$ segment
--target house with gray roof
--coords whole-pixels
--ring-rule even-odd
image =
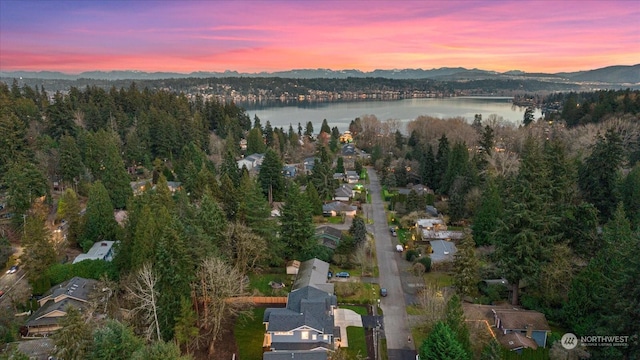
[[[345,203],[339,201],[335,201],[329,203],[323,204],[322,208],[324,216],[336,216],[340,215],[351,216],[355,216],[357,212],[357,206],[349,205]]]
[[[342,237],[342,231],[333,227],[329,226],[321,226],[316,228],[316,232],[314,236],[318,241],[319,244],[334,250],[337,248]]]
[[[86,260],[95,260],[112,261],[114,254],[114,241],[100,241],[96,242],[86,254],[80,254],[74,259],[73,264]]]
[[[261,166],[264,160],[264,154],[260,154],[256,153],[247,156],[237,161],[238,169],[242,169],[245,165],[249,171],[250,171],[255,168]]]
[[[327,352],[334,350],[334,342],[340,339],[340,329],[335,327],[334,316],[334,311],[337,307],[337,298],[334,294],[333,284],[327,283],[327,275],[329,268],[329,264],[318,259],[311,259],[300,264],[296,279],[288,296],[286,308],[266,308],[263,320],[266,330],[263,346],[266,351],[263,355],[263,360],[282,359],[284,355],[289,359],[316,360],[327,359]]]
[[[346,184],[343,184],[335,190],[333,200],[340,201],[350,201],[354,196],[354,191],[352,187]]]
[[[78,277],[75,277],[65,283],[61,284],[50,289],[47,295],[38,300],[40,308],[30,316],[22,332],[23,337],[45,336],[62,328],[59,321],[67,315],[67,308],[73,307],[81,311],[85,309],[89,299],[89,295],[95,288],[97,281]]]

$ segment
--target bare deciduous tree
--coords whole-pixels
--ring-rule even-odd
[[[418,300],[417,309],[422,317],[422,323],[421,327],[428,333],[438,321],[443,321],[445,317],[447,301],[448,301],[443,292],[439,287],[431,283],[427,283],[425,287],[418,293]]]
[[[159,342],[161,338],[157,312],[157,305],[158,295],[155,287],[158,280],[157,275],[154,273],[151,265],[147,263],[142,266],[138,271],[131,287],[127,287],[128,294],[137,306],[133,310],[134,314],[139,315],[145,327],[144,331],[148,340],[150,340],[155,332]]]
[[[204,260],[200,266],[197,275],[197,282],[194,286],[197,296],[203,304],[203,309],[199,316],[201,323],[200,327],[206,335],[206,340],[209,341],[209,355],[213,354],[215,341],[217,340],[223,329],[224,321],[237,315],[248,308],[251,304],[250,300],[244,297],[248,295],[246,277],[237,269],[227,264],[221,259],[215,257],[211,257]]]
[[[247,274],[247,272],[256,268],[260,261],[264,259],[267,254],[267,244],[264,238],[251,231],[251,229],[240,223],[232,223],[228,225],[225,236],[225,247],[224,252],[231,261],[236,269],[242,274]]]

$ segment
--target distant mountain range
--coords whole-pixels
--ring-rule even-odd
[[[460,67],[448,67],[428,70],[420,69],[376,70],[365,72],[358,70],[302,69],[276,72],[240,73],[236,71],[214,72],[193,72],[189,74],[168,72],[114,71],[105,72],[101,71],[85,72],[75,75],[46,71],[36,72],[20,71],[10,72],[0,71],[0,78],[26,78],[72,80],[82,79],[113,80],[149,80],[177,78],[266,77],[297,78],[305,79],[318,78],[336,78],[343,79],[351,77],[361,78],[374,77],[397,79],[431,79],[445,81],[519,79],[533,79],[543,81],[558,82],[619,84],[640,84],[640,64],[627,66],[611,66],[587,71],[556,73],[528,73],[517,70],[502,73],[477,69],[468,69]]]

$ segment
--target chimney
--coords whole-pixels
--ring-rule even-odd
[[[526,327],[526,337],[528,338],[532,338],[533,326],[532,324],[527,324]]]

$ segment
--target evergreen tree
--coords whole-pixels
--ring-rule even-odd
[[[79,147],[77,145],[74,137],[65,135],[59,139],[60,145],[59,151],[60,157],[60,169],[63,180],[71,184],[79,180],[84,171],[84,167]]]
[[[349,233],[353,238],[354,242],[356,246],[360,246],[366,242],[367,234],[366,226],[364,221],[361,216],[357,216],[353,218],[351,227],[349,229]]]
[[[55,249],[51,241],[51,234],[45,223],[45,217],[38,213],[32,212],[24,219],[25,223],[23,235],[21,242],[23,251],[20,257],[20,261],[24,270],[29,276],[29,280],[33,282],[43,277],[47,269],[56,262],[57,258]]]
[[[456,289],[461,296],[469,296],[476,293],[477,285],[480,280],[479,275],[479,263],[475,253],[475,245],[471,234],[466,234],[465,236],[459,245],[457,251],[454,256],[454,262],[453,266],[454,270],[453,278],[453,282]]]
[[[311,251],[315,244],[314,236],[315,230],[312,219],[312,211],[307,198],[301,194],[298,185],[292,184],[288,189],[286,200],[282,208],[280,233],[286,244],[285,255],[285,259],[296,259],[303,261],[308,259]]]
[[[621,184],[620,189],[621,196],[624,203],[626,213],[634,229],[640,229],[640,163],[635,165],[629,173],[624,179]]]
[[[193,309],[193,306],[189,298],[182,296],[180,303],[180,312],[175,320],[176,322],[174,331],[175,335],[175,339],[179,347],[183,345],[186,349],[187,353],[189,353],[190,344],[194,342],[196,338],[199,334],[199,330],[197,326],[197,315]]]
[[[420,360],[461,360],[470,359],[470,357],[464,349],[462,345],[458,342],[454,333],[444,322],[439,322],[438,321],[429,335],[422,344],[419,349]]]
[[[590,156],[586,158],[579,170],[578,184],[584,198],[598,209],[601,221],[606,222],[611,216],[619,199],[618,188],[618,171],[623,159],[623,151],[622,142],[618,133],[614,129],[609,129],[604,137],[598,136],[596,142],[593,146]]]
[[[226,174],[221,177],[220,192],[220,201],[228,219],[230,220],[235,219],[238,211],[239,201],[239,197],[237,191],[237,189],[232,182],[232,180]]]
[[[0,147],[3,151],[0,151],[0,181],[2,181],[5,173],[13,162],[20,163],[22,159],[27,159],[31,157],[26,138],[27,129],[26,124],[22,121],[14,114],[9,112],[10,106],[9,102],[4,102],[0,97]]]
[[[496,247],[495,257],[502,273],[513,287],[512,305],[518,305],[519,284],[521,280],[535,278],[542,264],[547,261],[551,247],[558,239],[559,235],[551,231],[556,227],[557,219],[550,215],[547,205],[550,201],[549,196],[548,170],[543,161],[540,146],[533,138],[528,138],[525,143],[519,172],[510,182],[507,188],[508,195],[506,200],[505,213],[510,215],[500,220],[498,228],[495,233]]]
[[[338,157],[336,164],[335,173],[345,173],[344,163],[344,159],[342,157]]]
[[[275,201],[281,201],[284,197],[285,184],[284,177],[282,173],[283,165],[281,161],[273,150],[269,149],[266,153],[258,175],[258,179],[262,187],[263,192],[268,199]]]
[[[54,101],[47,109],[47,117],[48,133],[52,138],[57,139],[66,134],[67,135],[74,136],[76,131],[72,110],[70,104],[60,92],[56,92],[54,96]]]
[[[117,234],[118,226],[113,213],[113,206],[108,193],[101,181],[97,181],[91,187],[89,194],[84,223],[84,228],[82,234],[79,239],[79,243],[85,252],[89,250],[94,243],[104,240],[112,241],[117,240]]]
[[[452,187],[455,180],[459,177],[468,177],[469,173],[469,156],[466,144],[462,143],[456,143],[450,153],[447,167],[439,187],[439,191],[444,194],[452,194]]]
[[[306,125],[304,135],[310,137],[312,136],[314,132],[313,125],[311,121],[308,121]]]
[[[263,136],[260,128],[254,128],[250,130],[247,136],[247,148],[246,153],[249,154],[260,153],[264,153],[266,148]]]
[[[419,159],[420,168],[419,168],[421,180],[422,183],[431,189],[437,189],[436,178],[435,176],[436,172],[436,162],[434,153],[431,145],[426,145],[426,150],[423,157],[422,155]]]
[[[523,119],[523,124],[524,126],[528,126],[530,124],[534,121],[534,109],[531,107],[527,107],[524,114]]]
[[[80,215],[80,204],[76,194],[72,189],[66,189],[58,202],[57,217],[59,219],[64,219],[67,223],[67,241],[71,244],[76,244],[79,246],[78,240],[82,227]]]
[[[26,213],[32,205],[33,200],[39,197],[49,195],[49,188],[47,180],[38,167],[31,162],[17,161],[10,166],[4,178],[4,184],[7,188],[7,205],[15,212],[14,221],[22,222],[21,216]]]
[[[309,201],[310,205],[312,209],[312,213],[314,216],[318,216],[322,215],[322,207],[323,203],[313,183],[311,181],[307,186],[305,193]]]
[[[97,328],[93,333],[93,345],[91,349],[89,358],[97,360],[107,360],[124,359],[129,357],[136,351],[142,348],[144,345],[141,339],[136,336],[131,328],[116,320],[109,320],[102,326]]]
[[[630,330],[637,325],[627,326],[638,319],[637,310],[629,309],[628,305],[638,300],[623,296],[638,291],[637,282],[628,276],[630,270],[637,270],[637,252],[640,247],[640,236],[632,231],[629,222],[625,216],[623,207],[619,205],[614,216],[604,228],[600,249],[597,254],[581,272],[574,277],[569,294],[569,299],[564,309],[567,320],[572,329],[578,336],[589,335],[605,335],[611,333],[621,334],[621,330]],[[631,313],[618,314],[622,310],[631,310]],[[631,335],[630,332],[623,335]]]
[[[499,219],[501,219],[503,215],[503,208],[502,199],[497,185],[492,177],[489,177],[480,201],[480,206],[473,220],[472,228],[474,241],[478,246],[482,246],[494,244],[494,232],[498,229]]]
[[[240,184],[240,173],[237,162],[235,160],[234,155],[230,152],[226,152],[223,162],[220,168],[220,179],[222,179],[225,175],[229,177],[234,187],[238,187]]]
[[[267,121],[264,130],[264,134],[266,147],[274,149],[275,140],[274,137],[274,131],[270,123],[270,121]]]
[[[330,128],[326,119],[323,119],[323,123],[322,121],[320,132],[323,132],[327,134],[331,134],[331,128]]]
[[[444,178],[448,168],[449,162],[449,156],[450,148],[448,139],[444,133],[439,140],[437,153],[435,157],[434,176],[434,185],[433,189],[436,190],[441,189],[444,182]]]
[[[445,323],[450,328],[456,339],[468,355],[467,357],[470,358],[472,353],[469,330],[465,322],[464,314],[460,297],[454,294],[447,303],[445,317]]]
[[[82,314],[79,309],[71,305],[65,309],[66,315],[60,322],[61,328],[54,333],[53,338],[55,345],[56,356],[62,359],[77,360],[82,360],[86,359],[93,344],[90,325],[83,319]]]
[[[139,349],[130,355],[131,360],[189,360],[193,359],[190,355],[182,356],[178,346],[173,342],[156,341]]]
[[[491,337],[488,344],[483,347],[480,357],[480,360],[503,360],[502,351],[503,353],[502,347],[498,341],[495,338]]]

